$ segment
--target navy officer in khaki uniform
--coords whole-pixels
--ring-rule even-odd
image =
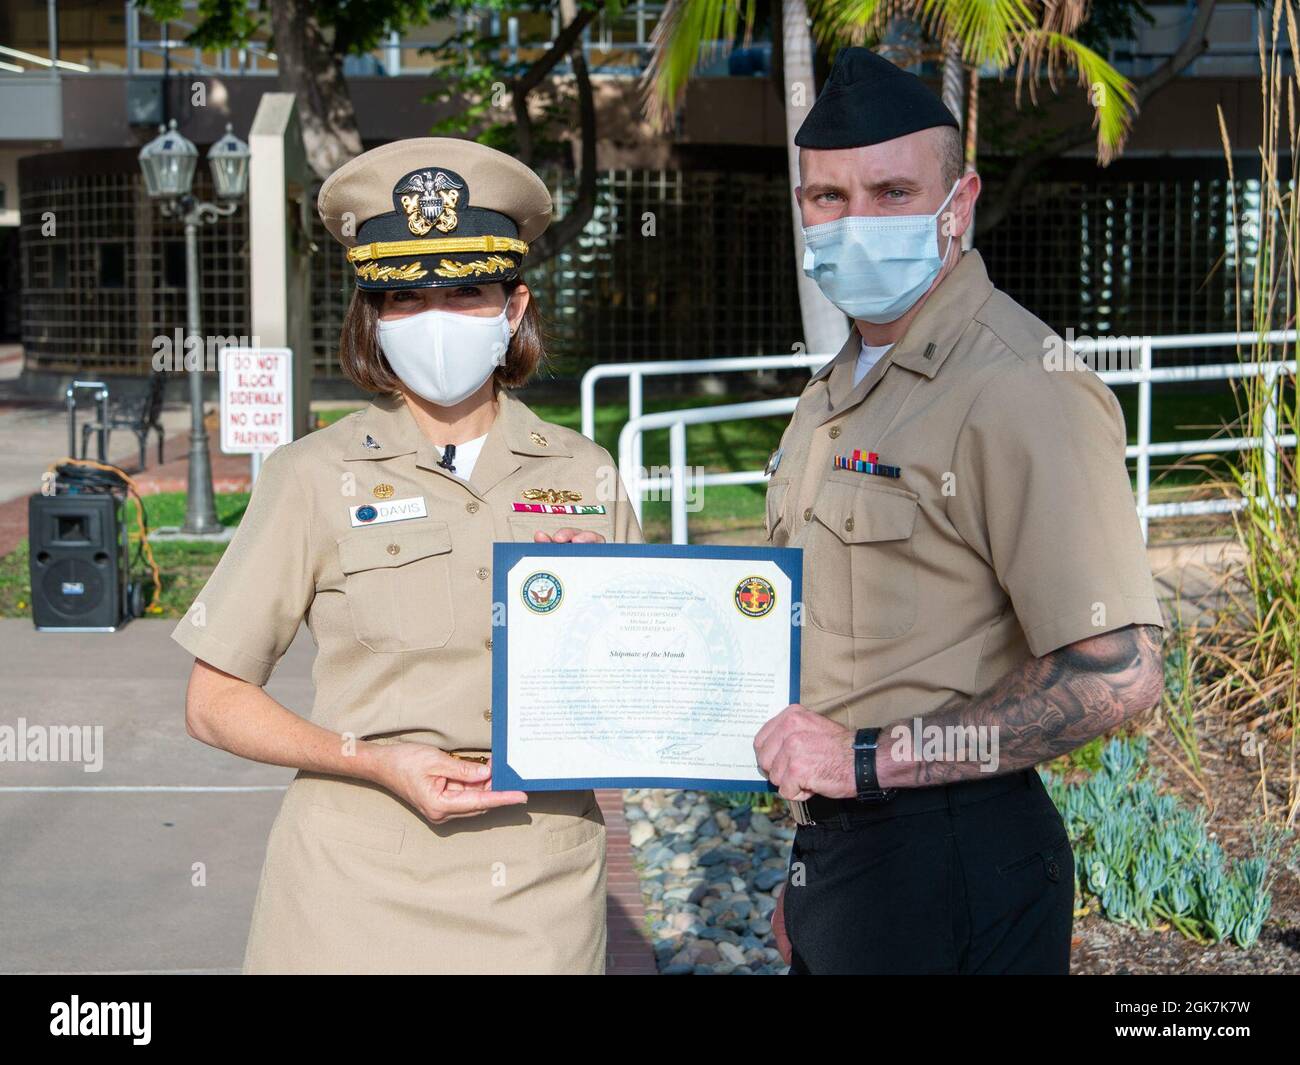
[[[959,131],[951,114],[921,81],[864,48],[845,48],[798,134],[806,271],[855,325],[841,352],[808,384],[771,464],[766,520],[771,543],[804,549],[803,703],[785,709],[755,739],[758,759],[800,820],[777,920],[794,973],[1063,973],[1069,968],[1074,862],[1062,822],[1034,769],[1155,705],[1162,688],[1159,611],[1124,461],[1125,429],[1116,398],[1043,323],[992,285],[978,253],[960,250],[980,189],[979,175],[964,171]]]
[[[330,232],[346,246],[357,284],[341,336],[341,367],[357,385],[378,397],[363,410],[277,450],[267,459],[238,532],[174,638],[195,657],[187,700],[188,730],[202,741],[254,760],[298,768],[271,832],[244,962],[247,972],[600,973],[605,963],[604,826],[591,791],[532,794],[492,791],[491,774],[492,542],[504,541],[640,541],[640,531],[607,452],[577,433],[542,421],[509,392],[527,381],[543,354],[538,314],[519,272],[530,244],[548,225],[552,202],[545,186],[528,168],[500,152],[463,140],[428,138],[389,143],[348,162],[321,187],[318,208]],[[304,620],[316,644],[314,705],[307,719],[274,701],[262,688]]]

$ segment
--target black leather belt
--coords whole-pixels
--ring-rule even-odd
[[[815,795],[802,804],[790,803],[797,824],[847,829],[853,824],[878,821],[970,805],[1017,789],[1033,786],[1029,774],[1036,770],[1023,770],[1014,773],[923,788],[897,788],[888,800],[880,802],[862,802],[855,799],[832,799]],[[800,805],[808,819],[800,819]]]

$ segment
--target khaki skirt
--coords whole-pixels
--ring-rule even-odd
[[[289,788],[270,834],[244,961],[245,973],[601,974],[605,966],[605,828],[592,791],[533,793],[528,803],[434,826],[386,790],[365,782],[301,771]]]

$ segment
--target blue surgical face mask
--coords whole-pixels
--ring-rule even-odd
[[[878,324],[890,323],[903,315],[931,287],[951,249],[952,235],[940,255],[936,222],[954,195],[961,180],[957,181],[937,211],[927,215],[849,216],[803,229],[805,244],[803,269],[835,306],[852,318]]]

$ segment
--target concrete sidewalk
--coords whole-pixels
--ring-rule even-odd
[[[0,624],[0,725],[103,726],[103,769],[87,773],[81,764],[0,762],[0,891],[8,916],[0,922],[0,972],[236,972],[239,968],[267,837],[292,771],[249,762],[210,748],[187,737],[183,717],[184,688],[192,659],[168,638],[174,620],[138,620],[110,635],[37,633],[26,619],[1,619]],[[654,973],[654,959],[642,934],[639,890],[634,883],[619,792],[601,796],[610,832],[610,973]],[[304,712],[311,706],[313,643],[303,628],[266,688],[277,700]],[[207,884],[195,886],[196,868]]]

